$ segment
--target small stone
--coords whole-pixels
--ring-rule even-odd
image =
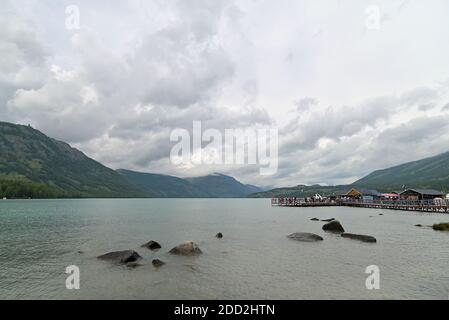
[[[157,268],[162,266],[166,263],[158,259],[154,259],[153,261],[152,259],[152,265]]]
[[[216,238],[220,238],[219,239],[223,238],[223,234],[220,232],[216,234]]]
[[[141,247],[144,247],[151,250],[156,250],[161,248],[161,245],[157,242],[152,240],[148,242],[147,243],[142,245]]]
[[[296,233],[294,233],[287,236],[288,238],[293,240],[307,242],[312,242],[321,241],[324,239],[320,236],[312,233],[298,232]]]
[[[345,238],[348,238],[361,241],[364,242],[372,243],[376,243],[378,241],[374,237],[366,235],[362,235],[347,233],[343,233],[341,236]]]
[[[191,241],[187,241],[173,248],[169,251],[169,253],[177,255],[193,255],[202,254],[202,252],[198,246],[198,245]]]
[[[101,260],[105,260],[117,263],[123,263],[125,264],[129,262],[133,262],[137,261],[142,258],[141,257],[138,253],[132,250],[127,250],[123,251],[120,251],[112,252],[96,257]]]
[[[125,265],[129,268],[134,268],[138,267],[143,266],[143,265],[137,262],[129,262]]]
[[[325,231],[340,233],[346,232],[345,231],[341,224],[338,220],[334,220],[324,225],[322,228]]]

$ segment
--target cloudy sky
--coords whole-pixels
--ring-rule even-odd
[[[445,0],[369,0],[288,0],[201,0],[67,1],[3,0],[0,9],[0,120],[31,125],[52,137],[63,140],[110,167],[187,176],[199,175],[217,171],[232,175],[245,182],[268,186],[280,186],[317,183],[334,184],[351,182],[373,170],[449,151],[449,2]],[[195,165],[189,168],[173,165],[169,158],[171,148],[170,133],[176,128],[192,129],[192,121],[202,121],[204,127],[219,129],[270,127],[279,129],[279,170],[272,176],[260,176],[258,165],[230,166]],[[74,21],[71,4],[79,10],[79,29]]]

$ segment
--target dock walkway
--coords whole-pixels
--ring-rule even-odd
[[[318,207],[341,206],[368,208],[383,209],[398,210],[409,211],[432,212],[449,213],[449,200],[445,199],[425,200],[419,200],[415,201],[411,200],[379,200],[367,201],[351,199],[352,200],[332,200],[334,201],[326,200],[322,201],[316,200],[312,201],[298,198],[273,198],[271,201],[272,206],[293,207]]]

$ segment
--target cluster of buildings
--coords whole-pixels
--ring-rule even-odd
[[[360,188],[352,188],[348,190],[342,190],[329,195],[325,198],[332,200],[357,199],[365,201],[384,200],[411,200],[415,201],[420,200],[427,200],[444,199],[446,195],[440,191],[429,189],[408,189],[401,191],[395,191],[388,193],[381,193],[376,190]]]

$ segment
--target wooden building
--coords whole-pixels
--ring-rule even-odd
[[[376,200],[381,198],[381,193],[380,193],[376,190],[367,189],[361,188],[352,188],[348,190],[342,190],[335,192],[327,197],[333,200],[352,199],[358,199],[368,201]]]
[[[436,198],[443,198],[444,194],[440,191],[429,189],[408,189],[400,193],[400,199],[407,200],[432,200]]]

